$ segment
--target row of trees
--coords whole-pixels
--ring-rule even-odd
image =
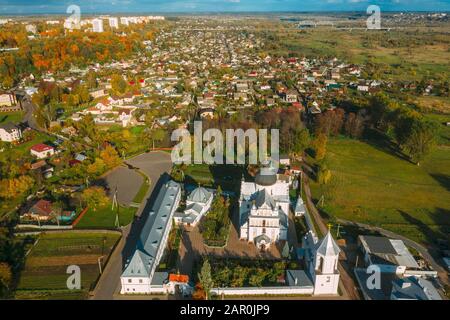
[[[222,194],[222,190],[220,185],[217,190],[210,209],[206,215],[201,222],[200,228],[203,237],[206,243],[212,245],[225,244],[229,232],[230,220],[229,216],[230,204],[229,199],[225,199]]]

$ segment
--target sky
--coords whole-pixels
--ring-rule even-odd
[[[183,0],[58,0],[0,0],[0,14],[65,14],[67,7],[73,3],[81,7],[81,13],[124,13],[128,12],[139,13],[159,13],[206,12],[260,12],[283,11],[365,11],[369,5],[379,5],[382,11],[450,11],[450,0]]]

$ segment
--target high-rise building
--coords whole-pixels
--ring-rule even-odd
[[[114,28],[118,28],[119,26],[119,22],[117,17],[110,17],[109,20],[109,25],[112,29]]]
[[[128,17],[121,17],[120,19],[120,23],[123,25],[127,25],[128,27],[129,23]]]
[[[103,26],[103,20],[101,19],[94,19],[92,20],[93,32],[102,32],[104,31]]]

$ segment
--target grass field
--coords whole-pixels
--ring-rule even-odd
[[[87,297],[87,293],[94,285],[99,274],[98,265],[98,258],[103,256],[103,264],[111,250],[120,237],[119,233],[111,232],[78,232],[68,231],[66,232],[45,233],[40,235],[36,244],[32,249],[26,260],[25,267],[21,274],[19,283],[16,292],[16,299],[82,299]],[[66,273],[68,265],[79,265],[81,272],[81,290],[68,290],[66,283],[67,279],[70,275]]]
[[[116,216],[114,211],[113,213],[109,204],[108,206],[101,208],[96,209],[98,210],[89,209],[86,213],[81,219],[75,228],[115,228],[115,220]],[[136,208],[130,207],[125,207],[121,206],[119,209],[119,217],[120,225],[123,226],[128,225],[132,221],[134,216],[136,212]]]
[[[223,190],[227,190],[232,191],[240,186],[239,180],[240,182],[242,175],[242,170],[240,167],[231,165],[215,165],[211,166],[206,164],[195,164],[187,166],[185,172],[185,182],[188,183],[200,184],[204,186],[216,188],[220,185]]]
[[[16,112],[10,112],[0,113],[0,124],[9,122],[16,123],[21,122],[24,114],[22,111],[18,111]]]
[[[142,177],[143,175],[144,180],[138,192],[135,196],[133,200],[133,202],[137,203],[141,203],[144,199],[145,195],[146,195],[148,190],[150,186],[150,182],[149,182],[147,177],[141,173]]]
[[[450,53],[448,49],[448,39],[444,36],[445,30],[396,31],[376,33],[369,33],[364,30],[339,30],[327,28],[317,28],[305,31],[293,30],[286,31],[285,29],[273,30],[276,35],[278,46],[270,51],[273,55],[286,55],[290,53],[295,53],[301,56],[314,57],[337,57],[345,60],[350,63],[365,64],[371,62],[389,67],[389,72],[380,74],[383,79],[402,80],[419,80],[425,75],[450,77],[449,67]]]
[[[310,185],[316,202],[323,194],[326,201],[322,210],[328,215],[350,220],[376,225],[424,243],[430,243],[439,238],[448,238],[450,231],[450,150],[447,146],[441,146],[430,155],[421,165],[417,166],[366,143],[350,139],[338,138],[329,141],[327,154],[329,165],[333,175],[332,181],[327,186],[320,186],[314,182]]]

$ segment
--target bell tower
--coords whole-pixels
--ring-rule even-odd
[[[337,294],[339,279],[338,262],[340,249],[333,238],[330,231],[328,231],[327,235],[320,241],[316,244],[313,261],[310,267],[313,270],[310,270],[314,280],[314,294],[318,295],[322,294],[326,295],[328,294],[333,295]]]

